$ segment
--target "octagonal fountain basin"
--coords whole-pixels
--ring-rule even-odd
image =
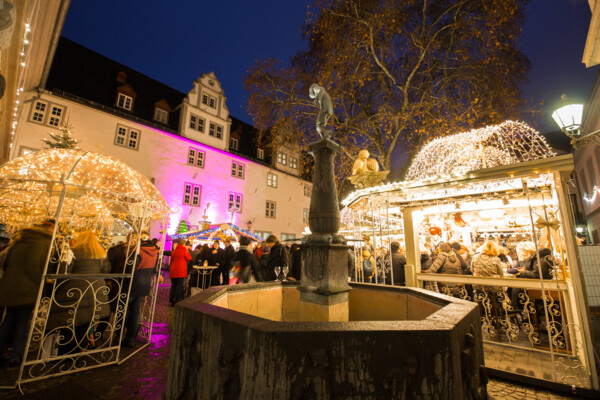
[[[300,322],[300,284],[289,282],[262,283],[211,288],[177,304],[174,315],[167,393],[166,399],[450,399],[486,398],[485,375],[483,371],[483,352],[478,307],[474,303],[418,289],[365,284],[352,284],[348,302],[349,322]]]

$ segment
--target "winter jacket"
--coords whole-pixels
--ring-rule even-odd
[[[460,274],[461,270],[460,263],[453,250],[449,252],[440,252],[434,260],[431,266],[427,269],[427,273],[454,274]]]
[[[140,258],[136,266],[131,286],[130,297],[141,297],[149,295],[152,284],[153,275],[158,272],[158,261],[159,249],[150,241],[145,241],[140,244],[140,250],[139,252]]]
[[[101,274],[110,273],[111,269],[110,263],[107,258],[93,259],[85,257],[79,249],[73,249],[75,258],[67,268],[67,273],[64,278],[57,278],[54,287],[54,300],[51,306],[46,330],[48,332],[58,327],[73,327],[84,326],[110,315],[110,308],[108,303],[109,297],[107,293],[107,287],[104,279],[78,278],[77,275],[84,274]]]
[[[287,249],[281,242],[277,242],[271,249],[267,261],[267,270],[268,276],[264,278],[267,280],[275,280],[276,278],[274,268],[276,266],[282,267],[290,265],[289,260],[289,254]]]
[[[473,276],[496,277],[502,277],[504,273],[500,259],[496,256],[492,256],[484,253],[480,253],[475,255],[472,260],[472,264],[471,267],[473,272]]]
[[[429,269],[433,262],[433,261],[429,255],[425,253],[421,253],[420,266],[421,264],[421,271],[424,272],[428,269]]]
[[[0,280],[0,306],[8,307],[35,303],[37,299],[41,282],[45,267],[52,238],[52,233],[42,228],[26,228],[16,235],[15,241],[9,250],[5,264],[4,276]]]
[[[427,273],[454,274],[461,274],[461,268],[460,263],[453,250],[449,252],[440,252],[434,260],[431,266],[424,272]],[[457,288],[457,284],[446,284],[438,282],[438,286],[440,291],[444,292],[443,288],[447,288],[452,291],[453,291]]]
[[[406,257],[399,252],[397,251],[391,253],[392,263],[392,268],[394,285],[405,285],[405,273]]]
[[[540,260],[542,264],[542,275],[543,279],[552,279],[552,271],[554,267],[554,262],[551,250],[547,248],[543,248],[538,251]],[[525,271],[521,272],[518,276],[520,278],[539,279],[541,277],[539,276],[538,259],[537,255],[535,252],[525,260]]]
[[[471,269],[473,272],[473,276],[488,277],[503,277],[504,273],[500,259],[496,256],[492,256],[484,253],[473,255]],[[474,285],[474,289],[479,291],[484,290],[487,292],[497,292],[502,288],[498,287],[493,287],[487,286],[483,287],[480,285]]]
[[[239,250],[234,255],[232,260],[233,264],[237,263],[239,261],[242,268],[242,274],[240,274],[240,280],[242,280],[243,272],[245,267],[250,266],[253,275],[255,280],[259,282],[263,280],[258,261],[256,259],[250,249],[246,246],[240,246]],[[250,283],[245,281],[242,283]]]
[[[170,260],[170,269],[169,274],[170,278],[183,278],[187,277],[187,262],[191,260],[191,256],[186,247],[182,245],[178,245],[171,253]]]

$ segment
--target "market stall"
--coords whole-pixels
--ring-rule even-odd
[[[583,288],[577,261],[577,245],[571,217],[568,189],[568,179],[573,167],[571,155],[555,156],[542,137],[524,123],[507,122],[503,124],[435,140],[424,146],[411,165],[408,181],[385,184],[355,191],[345,199],[342,215],[346,235],[354,239],[359,251],[366,247],[375,252],[374,258],[389,259],[389,242],[397,241],[406,255],[406,285],[426,287],[479,303],[486,355],[486,367],[517,374],[525,373],[530,377],[588,388],[598,388]],[[480,247],[491,238],[502,248],[509,260],[517,260],[516,248],[525,243],[532,245],[531,259],[549,267],[547,271],[539,271],[537,279],[519,279],[507,272],[512,265],[507,261],[503,275],[484,277],[422,273],[420,263],[428,257],[435,259],[439,243],[458,243],[471,254],[481,252]],[[359,258],[355,279],[361,281],[361,263]],[[388,271],[384,270],[377,282],[383,282]]]
[[[22,228],[42,223],[50,228],[52,237],[29,330],[21,367],[16,376],[6,376],[10,381],[0,383],[5,387],[123,361],[132,353],[122,351],[120,344],[123,334],[123,324],[128,305],[130,286],[141,240],[148,239],[148,231],[164,233],[169,209],[161,195],[148,179],[119,160],[92,152],[64,149],[48,149],[29,154],[12,160],[0,167],[0,219],[12,235]],[[90,232],[97,237],[107,251],[114,243],[114,237],[124,237],[127,241],[120,245],[122,263],[112,265],[110,273],[74,274],[67,273],[74,256],[69,246],[82,232]],[[142,306],[139,338],[146,346],[151,339],[158,278],[156,274],[151,289]],[[109,318],[99,314],[109,307],[112,312]],[[83,339],[74,333],[80,331],[83,326],[86,333]]]

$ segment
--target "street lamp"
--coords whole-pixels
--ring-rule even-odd
[[[583,137],[580,137],[583,111],[583,104],[576,103],[571,101],[563,94],[556,110],[551,115],[560,128],[567,136],[571,138],[571,143],[574,149],[591,141],[595,141],[600,144],[600,139],[597,134],[600,133],[600,130],[588,134]]]
[[[583,104],[578,104],[571,101],[563,94],[556,110],[553,112],[552,117],[566,135],[573,139],[577,139],[580,135],[580,131],[582,120],[583,108]]]

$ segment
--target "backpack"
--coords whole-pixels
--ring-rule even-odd
[[[363,273],[365,278],[369,278],[373,276],[374,274],[374,267],[372,261],[369,259],[364,259],[363,262]]]

